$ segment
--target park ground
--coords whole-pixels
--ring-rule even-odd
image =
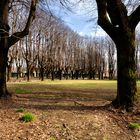
[[[8,82],[8,89],[13,95],[11,99],[1,100],[0,105],[0,140],[140,140],[140,127],[133,129],[129,126],[132,123],[140,124],[140,115],[139,111],[136,113],[128,113],[124,111],[117,109],[117,110],[107,105],[116,97],[116,81],[111,81],[107,80],[103,81],[93,80],[66,80],[58,81],[60,80],[51,81],[47,80],[42,82],[38,81],[26,82]],[[35,117],[34,121],[30,122],[24,122],[20,120],[21,116],[27,112],[33,113]],[[140,94],[140,82],[137,82],[138,88],[138,99]],[[21,109],[23,109],[23,112],[17,112]]]

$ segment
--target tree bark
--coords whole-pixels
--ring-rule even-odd
[[[8,18],[8,0],[1,0],[0,3],[0,97],[7,97],[9,94],[7,90],[6,83],[6,69],[8,58],[8,38],[9,34],[8,31],[9,33]]]
[[[117,81],[118,79],[117,88],[117,96],[115,100],[111,103],[116,107],[121,107],[126,108],[126,110],[134,106],[136,100],[135,99],[136,94],[137,90],[136,83],[136,72],[135,51],[135,46],[136,48],[135,41],[135,29],[140,20],[140,5],[136,8],[134,12],[129,16],[128,17],[128,12],[122,0],[96,0],[97,5],[98,9],[98,23],[106,32],[112,39],[115,43],[117,50]]]
[[[135,34],[133,33],[126,33],[126,35],[121,36],[120,41],[119,39],[117,43],[116,41],[117,53],[117,81],[118,79],[117,86],[117,95],[116,99],[112,102],[114,106],[123,107],[127,109],[134,106],[135,102],[135,98],[137,90],[136,83],[136,68],[135,51]]]
[[[54,69],[52,69],[51,72],[51,80],[54,81]]]
[[[6,96],[10,95],[8,91],[7,92],[6,79],[6,71],[7,59],[8,61],[7,54],[8,52],[5,48],[4,51],[2,47],[0,47],[0,97],[8,97]],[[7,44],[2,44],[1,42],[1,46],[5,46]]]
[[[41,66],[40,71],[41,82],[42,81],[44,81],[44,70],[43,66]]]
[[[71,78],[73,81],[74,77],[74,73],[72,69],[71,71]]]
[[[62,71],[59,67],[58,74],[59,80],[62,80]]]
[[[7,66],[7,82],[11,80],[11,73],[12,67],[11,66]]]

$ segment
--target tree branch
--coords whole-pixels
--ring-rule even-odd
[[[105,32],[114,40],[116,38],[114,37],[115,35],[114,31],[115,33],[115,28],[111,23],[107,15],[107,0],[96,0],[98,11],[98,25],[102,27]]]
[[[129,22],[127,14],[127,10],[125,5],[123,4],[121,0],[112,0],[114,1],[110,0],[107,0],[107,11],[111,20],[111,22],[114,26],[119,25],[121,28],[126,29],[127,29],[127,26]]]
[[[140,21],[140,4],[133,13],[129,16],[130,18],[130,25],[133,30],[135,29],[137,25]]]
[[[30,26],[33,21],[35,17],[35,13],[36,9],[37,0],[32,0],[31,3],[30,10],[26,25],[24,29],[22,30],[24,31],[18,32],[17,32],[11,35],[8,39],[8,48],[9,48],[17,42],[22,38],[27,35],[28,35]]]

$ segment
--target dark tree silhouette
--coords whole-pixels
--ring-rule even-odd
[[[115,43],[117,51],[117,81],[118,79],[117,88],[117,95],[116,99],[112,102],[114,106],[119,107],[123,107],[127,109],[133,107],[135,102],[135,97],[137,89],[136,84],[136,73],[135,52],[135,47],[136,49],[135,40],[135,29],[140,20],[140,4],[128,17],[128,11],[125,6],[123,1],[121,0],[96,0],[98,11],[98,23],[104,30],[112,39]]]
[[[17,42],[22,38],[27,35],[28,35],[29,31],[29,28],[32,22],[35,17],[35,12],[36,8],[37,0],[32,0],[31,3],[29,14],[28,19],[27,17],[27,22],[24,29],[20,32],[16,32],[9,36],[9,32],[10,28],[8,24],[8,22],[9,8],[11,8],[11,6],[9,7],[10,3],[10,0],[1,0],[0,3],[0,97],[7,97],[9,94],[7,90],[6,83],[6,68],[8,60],[8,54],[9,48]]]

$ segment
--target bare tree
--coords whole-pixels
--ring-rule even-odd
[[[128,16],[128,12],[130,13],[122,0],[113,0],[115,1],[107,0],[96,0],[98,12],[98,23],[106,32],[112,39],[115,43],[117,50],[117,78],[118,82],[117,86],[118,88],[117,95],[116,99],[112,102],[114,106],[119,107],[123,107],[127,109],[128,109],[134,106],[136,92],[137,90],[136,85],[136,81],[135,52],[136,45],[135,44],[135,29],[140,20],[140,5],[129,15]]]
[[[115,54],[116,54],[115,49],[115,45],[112,40],[111,40],[107,38],[106,39],[106,46],[108,57],[108,70],[109,78],[110,80],[114,79],[115,75],[115,67],[116,63]]]
[[[22,31],[16,32],[9,36],[10,25],[9,27],[8,23],[9,9],[9,5],[11,1],[7,0],[1,0],[0,3],[0,46],[1,44],[0,51],[0,69],[0,97],[7,97],[9,94],[7,90],[6,83],[6,68],[8,59],[8,54],[9,48],[17,42],[22,38],[28,34],[29,30],[29,28],[35,16],[35,12],[36,6],[37,1],[36,0],[32,0],[31,3],[29,14],[26,24]]]

